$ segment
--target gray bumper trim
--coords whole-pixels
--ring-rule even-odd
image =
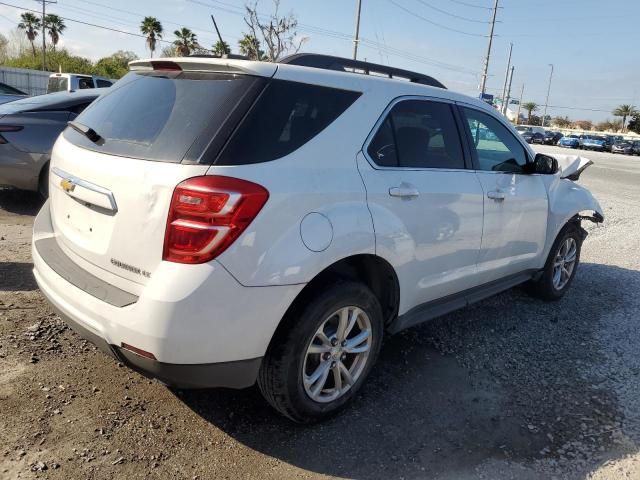
[[[55,237],[48,237],[35,241],[35,247],[45,263],[59,275],[73,285],[79,288],[89,294],[111,305],[118,307],[123,307],[137,302],[138,297],[114,286],[91,274],[79,266],[66,255],[59,246]]]

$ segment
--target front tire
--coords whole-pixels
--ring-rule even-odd
[[[556,301],[562,298],[573,282],[579,264],[582,242],[587,234],[578,223],[570,222],[560,232],[551,249],[540,278],[530,284],[530,291],[536,296],[549,301]]]
[[[258,378],[258,385],[264,397],[277,411],[298,423],[310,423],[334,415],[348,404],[363,384],[378,356],[382,340],[384,325],[381,307],[377,298],[364,284],[348,281],[338,281],[284,319],[284,323],[274,337],[263,361]]]

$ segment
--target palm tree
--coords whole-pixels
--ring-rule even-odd
[[[21,14],[21,21],[18,25],[18,29],[24,30],[28,39],[30,41],[32,48],[34,58],[36,54],[34,42],[38,34],[38,30],[42,27],[41,19],[30,12],[26,12]]]
[[[532,113],[538,109],[538,105],[534,102],[527,102],[521,105],[528,113],[528,119],[527,123],[530,124]]]
[[[636,107],[632,105],[626,104],[622,104],[624,105],[620,105],[612,112],[614,116],[622,117],[622,132],[624,133],[626,123],[626,119],[636,113]]]
[[[226,54],[231,53],[230,47],[227,42],[218,40],[213,46],[212,50],[214,55],[220,56],[220,57]]]
[[[186,27],[183,27],[179,30],[174,30],[174,35],[178,38],[173,42],[181,56],[188,56],[192,50],[199,47],[196,34]]]
[[[242,39],[238,42],[239,48],[241,54],[246,56],[252,60],[261,60],[264,54],[264,53],[260,48],[260,43],[258,39],[254,36],[250,34],[245,33]]]
[[[57,44],[59,41],[60,37],[66,28],[66,26],[63,19],[57,15],[53,14],[48,14],[45,18],[45,28],[47,29],[52,42],[54,53]]]
[[[140,26],[140,30],[142,34],[146,35],[146,43],[149,50],[152,58],[153,58],[153,54],[156,49],[157,40],[162,38],[163,28],[161,22],[154,17],[148,16],[143,19]]]

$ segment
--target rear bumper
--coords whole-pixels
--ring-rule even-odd
[[[56,238],[52,228],[48,201],[34,222],[34,246],[32,250],[35,278],[42,292],[62,318],[83,337],[97,345],[100,349],[132,368],[168,384],[185,388],[212,387],[244,388],[254,383],[263,356],[280,320],[303,286],[243,287],[216,261],[201,265],[182,265],[162,262],[134,301],[119,302],[109,292],[110,288],[99,278],[80,274],[69,266],[60,268],[60,259],[42,250],[42,240]],[[156,358],[148,358],[122,348],[125,343],[150,353]]]
[[[123,363],[130,368],[150,378],[154,378],[165,384],[178,388],[192,389],[221,387],[241,389],[249,387],[255,383],[261,363],[262,358],[258,358],[238,361],[204,364],[170,364],[144,357],[114,345],[110,345],[106,340],[54,307],[54,309],[70,328],[83,338],[93,344],[104,353]]]

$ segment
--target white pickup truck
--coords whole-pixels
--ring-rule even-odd
[[[73,91],[81,89],[98,88],[109,87],[115,83],[115,80],[105,78],[96,76],[68,73],[54,73],[50,75],[48,82],[47,93],[50,93],[64,91]]]

